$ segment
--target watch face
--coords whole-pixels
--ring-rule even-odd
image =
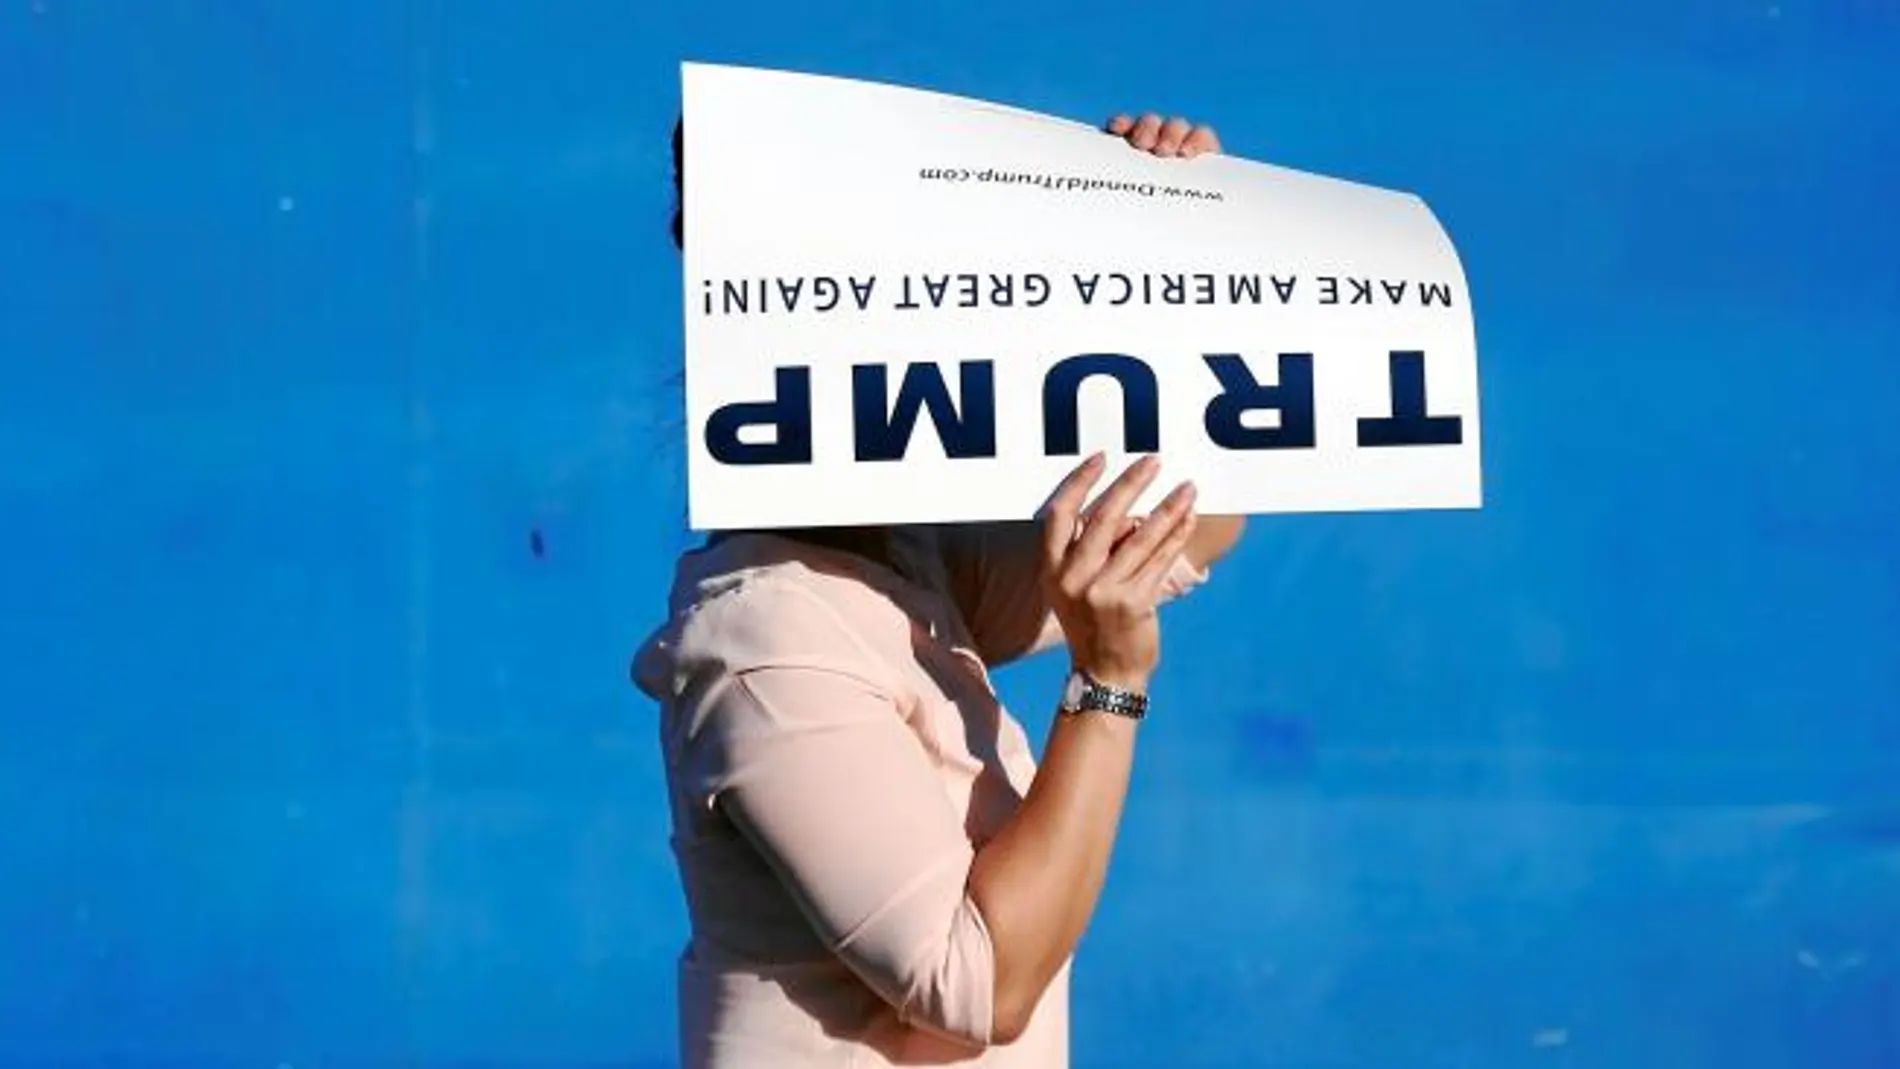
[[[1063,703],[1065,707],[1074,708],[1079,706],[1084,695],[1087,684],[1080,672],[1073,672],[1069,675],[1063,694]]]

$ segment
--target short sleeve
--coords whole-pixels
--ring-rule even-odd
[[[948,525],[940,529],[939,541],[954,597],[984,661],[997,666],[1061,644],[1063,634],[1044,596],[1040,578],[1041,559],[1040,528],[1033,520],[977,524]],[[1208,574],[1183,555],[1174,561],[1163,585],[1162,597],[1165,602],[1183,596],[1206,581]]]
[[[909,1024],[968,1046],[990,1043],[994,1006],[994,958],[989,933],[965,889],[975,852],[920,740],[906,723],[894,698],[839,657],[829,664],[798,656],[776,659],[748,656],[736,671],[729,661],[701,663],[707,678],[692,690],[691,728],[678,753],[686,791],[730,818],[772,868],[822,941]],[[800,643],[836,649],[814,617],[798,630]],[[784,609],[779,621],[801,617],[797,605],[774,600],[768,607]]]

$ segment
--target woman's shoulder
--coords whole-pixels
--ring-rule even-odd
[[[877,648],[908,634],[907,618],[878,584],[845,556],[770,535],[742,533],[682,555],[676,567],[666,620],[644,643],[635,665],[636,682],[656,697],[678,686],[667,682],[713,670],[731,675],[771,667],[819,668],[863,675],[877,674],[882,659]]]

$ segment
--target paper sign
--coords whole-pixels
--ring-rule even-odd
[[[829,77],[690,63],[684,67],[686,372],[690,520],[697,529],[1027,519],[1083,456],[1102,448],[1119,469],[1139,454],[1159,453],[1164,473],[1139,509],[1184,477],[1196,480],[1202,513],[1478,508],[1481,498],[1478,389],[1472,316],[1462,268],[1447,235],[1418,197],[1225,156],[1160,160],[1090,126],[936,93]]]

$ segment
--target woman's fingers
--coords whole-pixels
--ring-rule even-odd
[[[1146,456],[1125,470],[1084,512],[1079,536],[1069,551],[1067,574],[1076,585],[1075,594],[1097,574],[1108,557],[1130,507],[1158,474],[1159,462],[1154,456]]]
[[[1197,488],[1190,482],[1184,482],[1170,492],[1135,532],[1119,543],[1101,572],[1098,581],[1139,583],[1138,576],[1176,533],[1185,520],[1191,516]]]
[[[1199,514],[1190,508],[1183,512],[1165,537],[1154,549],[1129,581],[1140,591],[1146,604],[1153,605],[1158,602],[1162,588],[1176,561],[1184,552],[1198,526]]]
[[[1052,572],[1059,568],[1066,557],[1077,535],[1081,510],[1089,491],[1099,479],[1106,459],[1098,452],[1085,460],[1065,477],[1045,506],[1042,519],[1043,548],[1046,561]]]
[[[1132,146],[1143,152],[1152,151],[1158,142],[1163,124],[1162,118],[1154,113],[1145,113],[1123,134]]]
[[[1111,555],[1115,546],[1119,546],[1123,540],[1136,531],[1141,525],[1143,521],[1140,517],[1128,516],[1123,518],[1117,526],[1114,536],[1111,540]],[[1087,520],[1086,516],[1078,521],[1077,538],[1086,525]]]
[[[1153,150],[1154,155],[1165,158],[1171,158],[1179,155],[1193,128],[1187,120],[1179,117],[1173,117],[1164,122]]]
[[[1198,125],[1182,144],[1181,155],[1185,158],[1192,158],[1205,154],[1218,154],[1223,150],[1216,130],[1212,126]]]
[[[1149,111],[1136,119],[1125,113],[1116,115],[1105,124],[1106,132],[1125,140],[1136,149],[1159,157],[1191,159],[1198,156],[1223,151],[1214,127],[1195,123],[1183,117],[1165,117]]]

